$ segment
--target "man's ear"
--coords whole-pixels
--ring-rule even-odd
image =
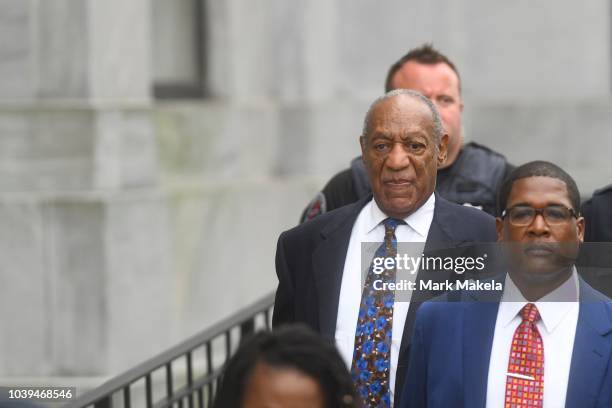
[[[497,242],[498,241],[499,242],[503,241],[503,228],[504,228],[503,224],[504,222],[502,218],[497,217],[496,220]]]
[[[582,217],[578,217],[576,222],[578,235],[579,240],[581,243],[584,242],[585,224],[585,219]]]
[[[362,157],[362,162],[363,160],[365,165],[366,147],[366,142],[365,135],[364,137],[363,135],[359,137],[359,140],[361,149]]]
[[[446,161],[447,155],[448,140],[449,138],[448,134],[445,133],[441,138],[438,147],[438,152],[437,163],[438,167],[440,166]]]

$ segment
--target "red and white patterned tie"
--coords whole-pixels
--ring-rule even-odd
[[[544,369],[544,349],[542,339],[536,325],[541,316],[533,303],[529,303],[522,308],[520,314],[523,320],[516,330],[513,336],[508,366],[505,397],[505,408],[520,408],[543,407]]]

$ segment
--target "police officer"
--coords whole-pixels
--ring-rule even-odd
[[[593,192],[593,197],[581,205],[581,213],[585,220],[585,234],[584,238],[585,244],[581,246],[580,255],[577,264],[578,270],[586,281],[598,290],[610,297],[612,296],[612,184]]]
[[[585,242],[612,242],[612,184],[603,188],[595,191],[592,198],[585,202],[582,207],[582,213],[585,219],[586,224],[585,233]]]
[[[464,145],[463,140],[461,117],[463,107],[459,74],[451,61],[430,45],[426,44],[410,51],[389,69],[385,85],[386,91],[401,88],[412,89],[420,92],[432,100],[438,109],[445,129],[449,135],[448,155],[444,164],[438,169],[436,191],[443,197],[456,203],[478,207],[491,214],[496,216],[496,197],[498,189],[505,177],[514,168],[506,160],[504,156],[484,146],[471,142]],[[351,160],[350,168],[335,175],[307,206],[302,215],[302,222],[309,220],[323,213],[356,201],[362,197],[370,194],[370,187],[361,157]]]

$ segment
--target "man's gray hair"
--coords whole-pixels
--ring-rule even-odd
[[[437,109],[431,100],[422,94],[416,91],[407,89],[395,89],[376,99],[370,106],[366,114],[363,125],[362,136],[365,138],[369,129],[371,112],[378,104],[387,99],[400,95],[407,95],[424,103],[429,109],[432,115],[433,133],[436,151],[437,151],[441,138],[445,133],[438,110]]]

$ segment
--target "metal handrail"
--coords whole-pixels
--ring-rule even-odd
[[[145,379],[146,404],[147,408],[169,407],[175,404],[182,408],[184,401],[189,408],[211,406],[214,398],[215,384],[221,372],[222,367],[213,368],[212,342],[223,336],[225,340],[225,361],[231,354],[232,329],[240,327],[240,339],[255,331],[255,322],[258,316],[263,315],[266,329],[270,329],[271,319],[271,313],[274,301],[274,293],[271,293],[253,304],[242,309],[235,314],[173,347],[111,379],[103,384],[70,402],[65,408],[79,408],[91,406],[98,408],[113,408],[113,396],[121,391],[123,395],[123,407],[131,408],[131,397],[130,388],[133,383]],[[154,403],[152,396],[152,372],[165,367],[165,397]],[[186,372],[187,384],[179,389],[173,390],[173,381],[172,362],[182,359],[186,358],[187,368]],[[206,357],[206,374],[197,378],[193,378],[193,351],[201,347],[205,347]],[[203,388],[207,389],[207,397],[205,402]]]

